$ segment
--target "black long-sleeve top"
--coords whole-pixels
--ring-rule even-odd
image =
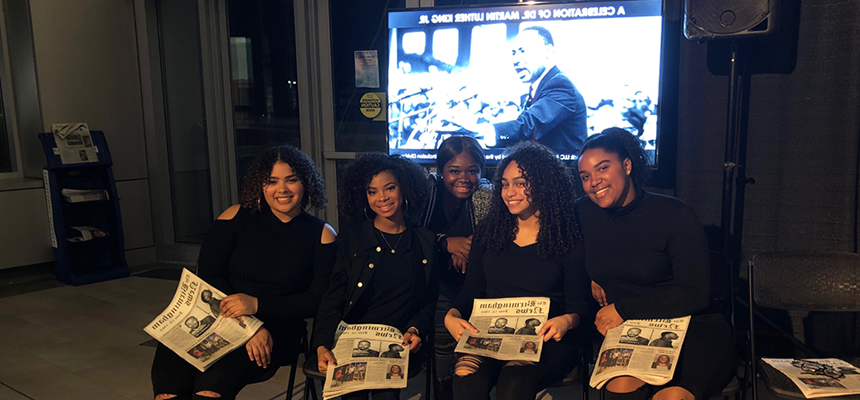
[[[389,246],[383,241],[370,220],[344,225],[337,239],[337,258],[328,290],[319,309],[311,342],[314,349],[321,345],[332,350],[337,326],[341,320],[351,323],[376,323],[397,324],[396,328],[404,332],[411,327],[417,328],[420,334],[426,336],[432,328],[432,318],[438,296],[439,281],[434,265],[437,254],[434,234],[426,229],[409,225],[395,255],[391,254]],[[398,291],[407,287],[409,292],[391,299],[385,291],[395,285]],[[410,270],[391,273],[395,268],[406,268]],[[403,280],[403,276],[411,276],[412,279]],[[389,299],[382,303],[381,298]]]
[[[471,249],[464,287],[455,301],[453,305],[467,321],[471,314],[474,298],[549,297],[551,302],[548,318],[552,318],[563,314],[577,313],[583,320],[587,314],[590,297],[590,284],[583,265],[583,246],[579,243],[576,249],[568,253],[545,260],[538,257],[537,243],[521,247],[511,241],[506,249],[498,254],[488,250],[479,241],[474,241]]]
[[[253,213],[242,207],[231,220],[215,220],[201,248],[198,264],[198,275],[207,282],[227,294],[244,293],[257,298],[259,307],[255,316],[262,320],[277,344],[280,335],[300,335],[304,328],[304,319],[315,316],[322,298],[325,293],[336,255],[336,245],[320,243],[325,222],[304,212],[286,223],[279,220],[267,206],[260,211]]]
[[[612,209],[602,209],[587,198],[580,199],[577,206],[584,237],[586,265],[589,276],[604,289],[609,303],[613,303],[619,315],[626,319],[673,318],[705,312],[710,300],[710,294],[708,246],[704,231],[692,208],[680,199],[639,190],[632,202],[626,206]]]

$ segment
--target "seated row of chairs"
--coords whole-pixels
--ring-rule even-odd
[[[743,373],[723,390],[719,397],[745,399],[747,388],[752,391],[752,400],[758,400],[757,372],[760,372],[767,389],[776,396],[792,399],[804,398],[799,389],[781,373],[758,361],[760,357],[755,340],[757,323],[765,323],[796,347],[805,357],[814,358],[823,356],[761,313],[758,307],[787,311],[860,313],[860,254],[825,252],[766,252],[757,254],[748,264],[748,295],[746,299],[738,297],[727,258],[721,253],[712,251],[711,257],[713,296],[716,306],[730,321],[734,332],[736,328],[736,301],[748,305],[749,329],[741,340],[746,353],[741,358],[755,362],[743,361]],[[306,338],[300,346],[305,361],[302,369],[305,376],[304,400],[318,399],[315,381],[324,382],[325,376],[319,373],[316,366],[315,353],[309,350]],[[589,400],[589,373],[594,364],[592,342],[587,339],[583,346],[582,357],[579,367],[583,400]],[[425,398],[430,399],[434,367],[432,340],[424,339],[429,354],[426,378]],[[286,399],[292,399],[299,362],[298,356],[292,361]],[[860,344],[860,332],[847,332],[847,337],[855,339],[855,345]],[[274,375],[278,368],[272,368],[270,374],[260,379],[260,383]],[[860,400],[860,396],[847,396],[839,399]],[[822,354],[828,357],[838,357],[838,354]],[[411,371],[410,378],[420,371]],[[850,354],[855,358],[860,354]],[[860,353],[860,346],[855,347]]]

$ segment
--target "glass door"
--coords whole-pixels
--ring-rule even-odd
[[[213,219],[214,212],[213,207],[212,177],[210,166],[209,144],[210,138],[207,123],[201,51],[201,31],[197,0],[158,0],[156,4],[157,11],[163,99],[172,213],[173,238],[175,243],[201,243]]]

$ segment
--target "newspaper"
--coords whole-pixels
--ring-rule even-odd
[[[478,329],[478,334],[465,330],[454,350],[459,353],[472,354],[503,360],[522,360],[539,362],[544,343],[541,337],[536,336],[547,319],[551,299],[544,297],[522,297],[517,298],[475,299],[471,316],[469,322]]]
[[[67,241],[74,243],[88,241],[92,240],[96,238],[100,238],[109,236],[109,233],[106,231],[95,227],[89,226],[73,226],[69,228],[74,232],[67,236]]]
[[[829,358],[823,359],[772,359],[764,358],[761,360],[784,374],[797,386],[806,398],[853,395],[860,394],[860,368],[840,359]]]
[[[335,334],[335,345],[332,351],[337,362],[337,366],[330,366],[327,370],[323,394],[325,400],[359,390],[393,388],[405,388],[407,384],[409,353],[407,347],[402,345],[403,335],[398,329],[387,325],[375,324],[355,324],[351,325],[341,322]]]
[[[110,198],[107,190],[99,189],[90,190],[72,189],[66,188],[61,190],[61,193],[66,201],[70,203],[76,203],[107,200]]]
[[[235,318],[220,317],[220,301],[226,297],[224,293],[209,285],[187,269],[183,269],[179,285],[170,304],[162,313],[145,327],[144,331],[173,351],[185,360],[202,372],[223,356],[246,343],[257,331],[264,323],[251,315]]]
[[[87,123],[64,123],[62,124],[52,124],[52,130],[57,148],[62,164],[68,164],[98,162],[98,148],[94,145]]]
[[[597,364],[589,382],[593,388],[600,389],[609,380],[618,376],[632,376],[652,385],[664,385],[672,379],[691,316],[669,319],[626,320],[623,324],[609,330],[600,349]]]

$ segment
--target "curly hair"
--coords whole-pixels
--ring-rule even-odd
[[[517,232],[517,217],[511,214],[503,200],[501,180],[505,170],[514,160],[526,181],[529,199],[539,212],[538,217],[540,227],[537,238],[537,248],[539,257],[546,260],[573,250],[581,239],[580,227],[575,212],[575,202],[577,191],[572,177],[558,158],[547,148],[539,144],[531,142],[521,142],[509,149],[510,154],[506,156],[498,166],[492,182],[494,186],[489,213],[479,224],[476,239],[482,242],[492,252],[499,253],[509,246],[515,239]]]
[[[626,159],[630,159],[632,166],[630,176],[635,188],[641,188],[645,184],[650,176],[650,170],[647,166],[649,158],[642,147],[640,142],[635,136],[624,129],[614,127],[603,130],[601,133],[589,137],[583,144],[579,154],[579,158],[588,150],[598,148],[610,153],[616,154],[622,163]]]
[[[347,169],[338,194],[338,209],[340,214],[350,222],[357,222],[366,218],[375,219],[375,213],[368,207],[367,194],[367,188],[373,177],[383,171],[390,171],[398,181],[405,202],[404,207],[404,217],[411,222],[415,223],[422,211],[429,194],[429,183],[422,169],[412,161],[397,154],[389,155],[378,153],[369,153],[360,157]]]
[[[239,200],[242,207],[254,212],[258,210],[259,205],[266,200],[262,199],[263,189],[268,183],[274,165],[278,162],[283,162],[289,165],[293,171],[301,181],[304,188],[304,195],[301,201],[301,206],[303,210],[308,208],[321,209],[325,207],[327,200],[325,184],[319,171],[310,157],[297,148],[289,145],[284,145],[267,149],[257,156],[248,168],[244,177]]]

